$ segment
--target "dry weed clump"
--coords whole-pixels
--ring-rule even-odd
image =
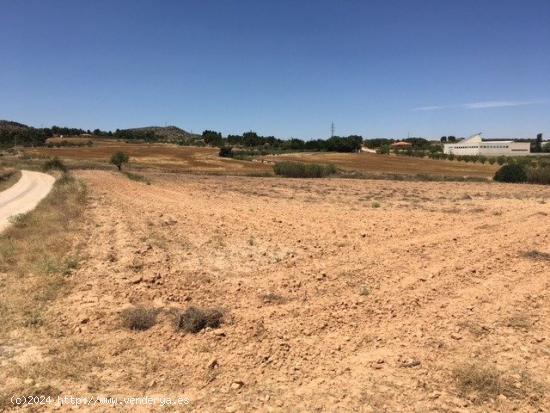
[[[550,253],[547,253],[536,250],[531,250],[523,253],[523,256],[530,259],[542,261],[550,261]]]
[[[126,328],[133,330],[143,331],[150,328],[156,324],[157,312],[156,310],[140,306],[138,307],[124,309],[121,314],[122,325]]]
[[[278,294],[274,293],[270,292],[272,293],[262,294],[259,298],[261,299],[263,303],[268,304],[283,304],[287,302],[286,298]]]
[[[477,362],[460,365],[454,369],[453,374],[458,392],[461,397],[465,397],[477,404],[496,400],[500,395],[504,396],[508,399],[513,399],[517,400],[524,399],[535,401],[541,398],[544,392],[543,385],[532,379],[526,371],[512,372],[503,372],[499,370],[493,364]]]
[[[197,333],[207,327],[216,328],[220,326],[223,318],[223,314],[221,311],[214,309],[201,309],[194,307],[190,307],[176,316],[176,328],[188,332]]]

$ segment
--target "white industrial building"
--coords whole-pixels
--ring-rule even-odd
[[[463,155],[482,155],[490,157],[497,156],[513,156],[530,155],[530,142],[516,142],[512,140],[495,140],[491,141],[482,139],[481,134],[477,134],[463,140],[453,143],[446,143],[443,150],[444,154]]]

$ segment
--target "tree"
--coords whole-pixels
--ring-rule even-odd
[[[116,166],[117,166],[118,170],[121,171],[122,165],[129,162],[129,156],[125,153],[121,151],[118,151],[111,156],[110,162]]]
[[[454,142],[452,143],[456,142],[456,137],[454,136],[448,136],[447,140],[449,141],[447,142]]]
[[[209,130],[205,130],[202,134],[203,139],[205,144],[210,145],[216,146],[220,146],[223,142],[222,138],[222,134],[219,132]]]
[[[447,142],[447,137],[445,136],[443,136],[440,138],[440,142],[444,143]]]

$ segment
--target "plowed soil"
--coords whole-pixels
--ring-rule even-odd
[[[190,405],[174,411],[227,412],[277,411],[284,412],[425,412],[548,411],[550,407],[549,385],[550,347],[550,188],[543,186],[353,180],[297,180],[273,178],[150,175],[150,186],[111,172],[85,171],[77,173],[89,186],[90,198],[82,233],[84,264],[71,275],[73,287],[49,312],[67,335],[56,340],[86,342],[85,356],[88,361],[77,375],[51,382],[65,393],[83,394],[188,396]],[[516,393],[501,389],[484,399],[476,392],[465,392],[455,371],[466,364],[494,370],[511,380]],[[224,313],[222,327],[193,334],[176,330],[173,314],[190,306],[221,309]],[[146,331],[130,331],[121,325],[120,312],[135,304],[159,310],[157,324]]]

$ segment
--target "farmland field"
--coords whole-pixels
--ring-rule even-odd
[[[392,174],[446,176],[456,177],[460,176],[488,178],[493,176],[499,166],[467,163],[463,162],[423,159],[403,156],[380,155],[368,153],[301,153],[263,157],[253,161],[246,161],[218,157],[218,148],[180,146],[168,144],[140,144],[104,140],[95,140],[95,145],[91,147],[37,148],[25,149],[24,153],[29,156],[40,158],[57,156],[62,159],[78,164],[84,161],[99,164],[107,162],[112,153],[121,150],[129,154],[131,158],[131,165],[135,167],[151,167],[159,170],[195,173],[250,175],[271,175],[273,162],[287,160],[305,162],[330,163],[344,170],[373,174]]]
[[[14,330],[2,346],[0,380],[8,393],[30,385],[49,386],[48,391],[81,394],[185,396],[190,404],[180,411],[214,412],[381,411],[544,411],[550,409],[547,367],[550,363],[550,277],[550,222],[549,216],[550,188],[542,186],[444,182],[409,182],[333,179],[322,180],[186,175],[144,172],[151,186],[110,171],[77,171],[89,190],[78,231],[74,232],[69,254],[79,259],[69,270],[68,282],[42,316],[39,327],[28,327],[30,320]],[[195,334],[176,329],[177,314],[189,307],[220,310],[224,315],[219,328],[206,328]],[[133,331],[125,327],[122,314],[137,305],[155,312],[156,320],[149,329]],[[18,279],[5,272],[0,302],[12,312],[18,293]]]

